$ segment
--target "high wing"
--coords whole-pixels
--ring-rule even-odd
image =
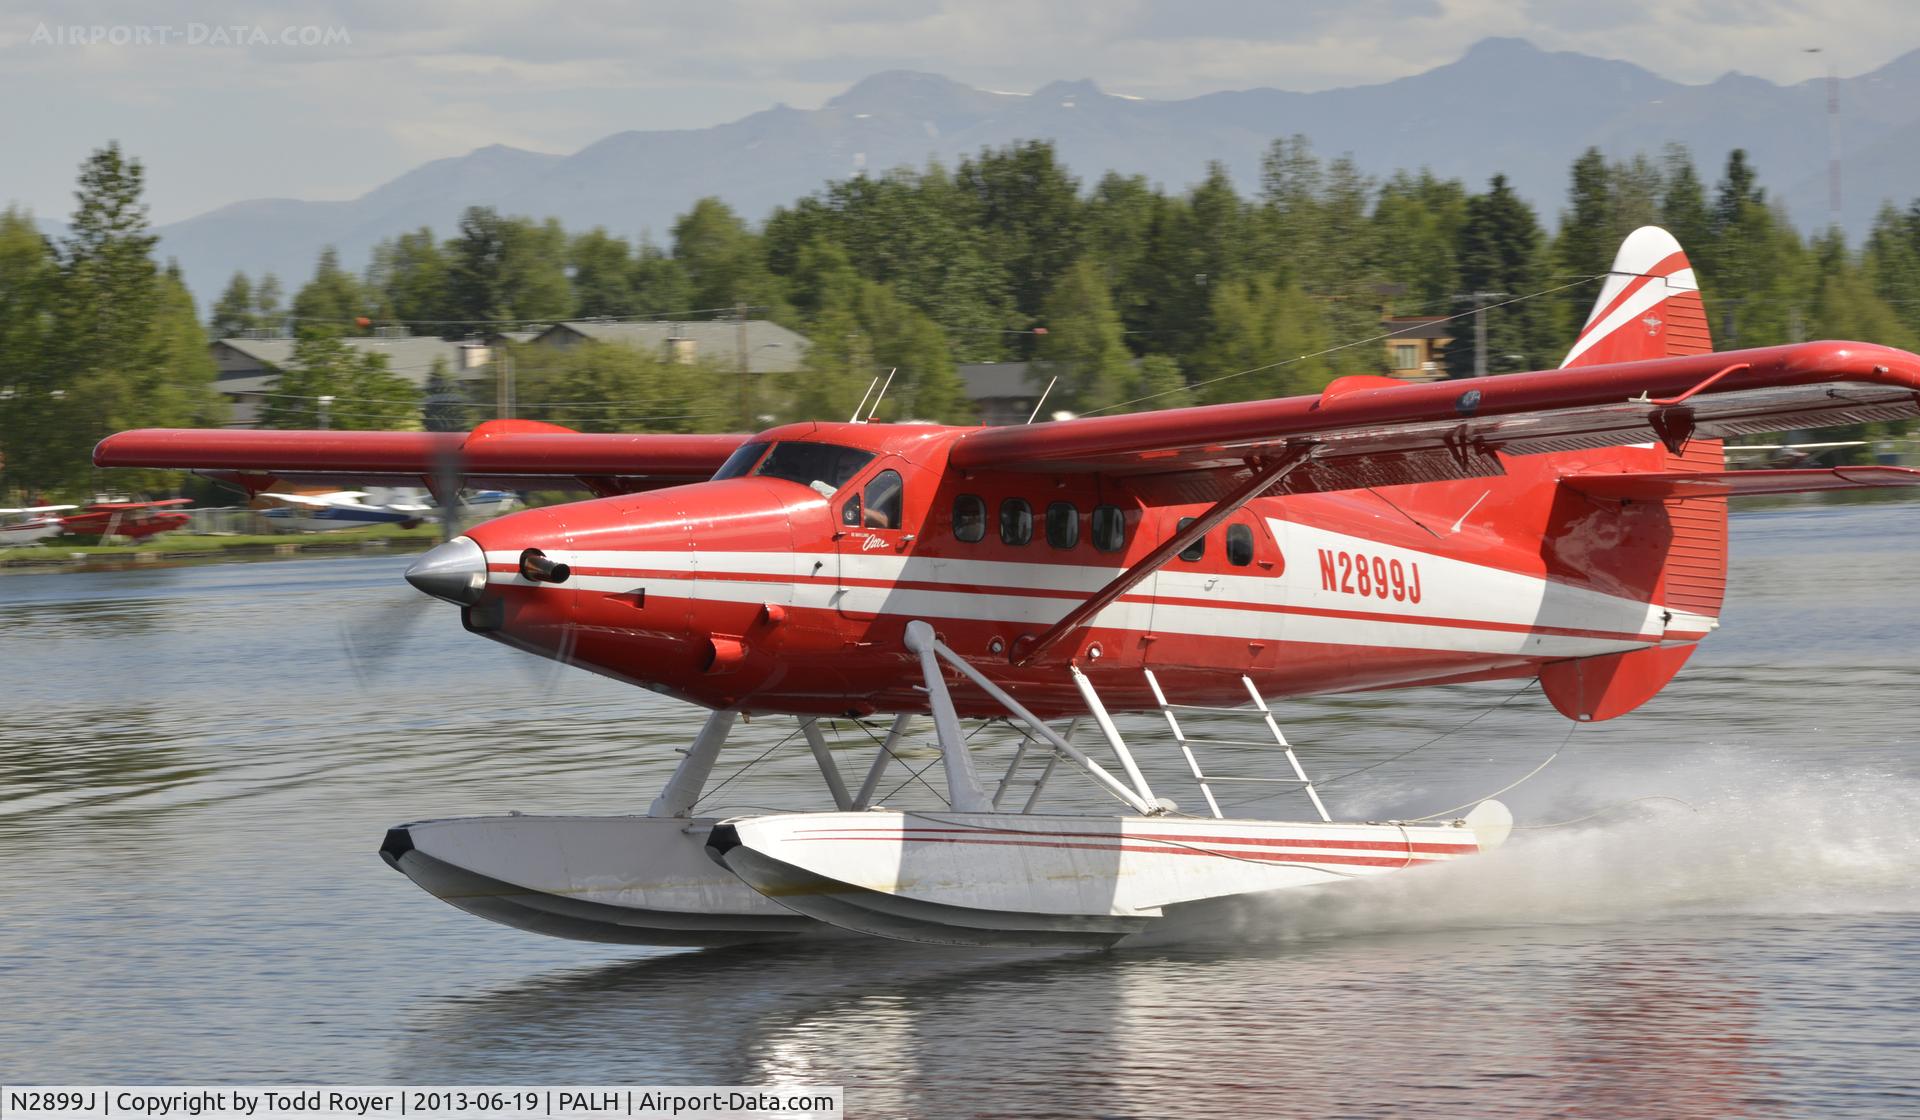
[[[961,436],[950,453],[949,466],[1047,474],[1094,473],[1129,477],[1135,489],[1163,502],[1213,503],[1168,539],[1013,653],[1016,664],[1030,663],[1255,496],[1265,493],[1308,493],[1504,475],[1502,457],[1658,442],[1677,455],[1694,439],[1920,417],[1920,356],[1882,346],[1849,342],[1818,342],[1752,350],[1605,363],[1463,381],[1408,384],[1375,377],[1342,377],[1319,395],[982,430]],[[1908,484],[1908,474],[1803,471],[1742,486],[1734,482],[1705,494]],[[1614,497],[1689,497],[1697,484],[1663,473],[1581,476],[1569,484]]]
[[[110,435],[94,449],[96,466],[187,469],[259,492],[281,479],[329,484],[378,484],[435,487],[443,477],[456,476],[462,485],[514,489],[583,489],[598,494],[629,492],[707,479],[746,438],[740,435],[620,434],[579,433],[559,426],[523,420],[498,420],[482,424],[470,433],[184,429],[144,429]]]
[[[1859,342],[1821,341],[1766,348],[1594,365],[1472,380],[1411,384],[1373,377],[1342,378],[1317,395],[981,430],[958,439],[949,459],[952,466],[1046,473],[1099,473],[1134,476],[1137,484],[1183,500],[1218,500],[1267,465],[1291,458],[1303,460],[1275,490],[1300,493],[1504,474],[1498,453],[1519,455],[1661,441],[1674,450],[1690,440],[1920,417],[1920,355]]]

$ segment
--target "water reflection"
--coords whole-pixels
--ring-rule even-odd
[[[810,951],[747,948],[679,955],[530,979],[419,1009],[398,1056],[410,1076],[441,1081],[566,1076],[569,1070],[624,1076],[670,1068],[685,1083],[844,1084],[862,1116],[1458,1115],[1498,1107],[1530,1114],[1731,1116],[1760,1114],[1773,1080],[1756,992],[1707,952],[1584,933],[1532,929],[1416,939],[1373,937],[1257,952],[1091,954],[1043,957],[960,957],[903,947],[847,944]],[[1537,982],[1512,985],[1516,966]]]
[[[1571,973],[1573,984],[1562,1024],[1539,1024],[1554,1043],[1553,1064],[1564,1072],[1557,1079],[1558,1110],[1566,1115],[1597,1116],[1647,1115],[1660,1110],[1690,1116],[1751,1116],[1778,1112],[1781,1102],[1768,1096],[1779,1074],[1764,1061],[1761,1048],[1776,1041],[1762,1034],[1760,994],[1729,975],[1722,963],[1682,947],[1632,944],[1611,947],[1608,953]]]

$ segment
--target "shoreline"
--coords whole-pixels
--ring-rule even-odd
[[[436,527],[425,526],[411,530],[379,528],[330,534],[240,535],[195,535],[169,534],[139,543],[108,545],[35,545],[0,550],[0,574],[109,571],[202,563],[253,562],[426,550],[441,540]]]

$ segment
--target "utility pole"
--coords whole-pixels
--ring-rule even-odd
[[[496,392],[496,410],[499,418],[505,419],[513,417],[515,408],[512,357],[504,341],[498,348],[498,356],[495,360],[497,377]]]
[[[1485,318],[1486,303],[1490,301],[1507,298],[1509,293],[1498,291],[1477,290],[1470,293],[1456,293],[1454,299],[1470,300],[1474,302],[1474,321],[1475,339],[1473,376],[1477,378],[1488,376],[1486,323]]]
[[[742,422],[750,431],[755,429],[752,413],[752,397],[749,364],[747,320],[748,305],[738,302],[735,307],[737,356],[740,384],[740,406]]]

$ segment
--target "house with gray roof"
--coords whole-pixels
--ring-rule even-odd
[[[1045,370],[1045,363],[1016,361],[988,363],[961,363],[956,368],[966,397],[973,406],[981,424],[991,426],[1027,423],[1053,374]]]
[[[216,367],[215,388],[233,405],[227,427],[248,428],[258,427],[259,415],[269,395],[276,390],[281,371],[291,360],[296,340],[284,337],[235,337],[212,342],[211,355]],[[355,352],[384,354],[391,372],[423,389],[437,361],[442,361],[456,380],[475,381],[490,377],[494,348],[483,342],[450,342],[434,337],[398,336],[346,337],[340,340]]]
[[[579,320],[557,323],[536,335],[528,345],[563,348],[591,341],[624,346],[688,364],[706,361],[730,370],[740,369],[743,353],[747,370],[755,374],[790,373],[800,369],[809,344],[807,338],[768,320],[644,321]]]

